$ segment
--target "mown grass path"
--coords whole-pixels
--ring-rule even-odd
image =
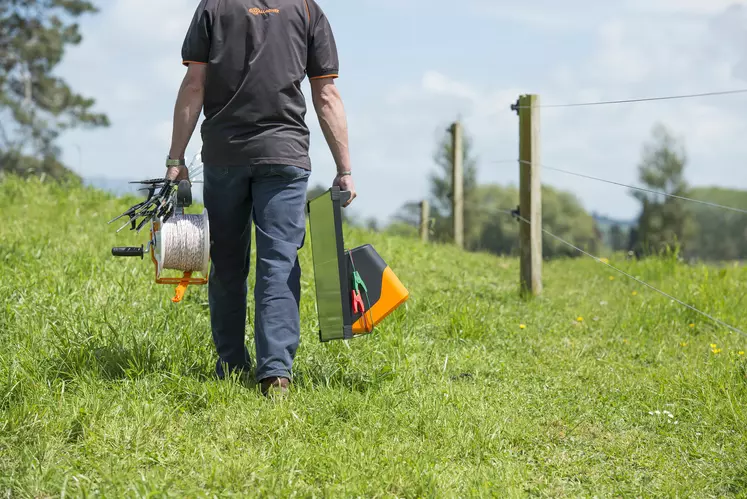
[[[0,188],[0,496],[18,497],[77,496],[363,496],[367,497],[564,496],[642,496],[747,497],[747,338],[719,329],[687,310],[589,260],[557,261],[545,266],[545,296],[528,304],[517,297],[518,262],[351,230],[346,237],[350,245],[372,242],[413,294],[410,301],[371,336],[350,342],[321,345],[316,334],[309,246],[304,249],[303,334],[292,397],[281,401],[266,400],[254,389],[212,379],[214,362],[205,289],[190,288],[185,302],[176,307],[169,300],[174,289],[152,285],[152,266],[146,261],[112,259],[110,247],[144,242],[105,223],[130,204],[95,191],[7,179]],[[745,269],[692,267],[665,260],[640,263],[614,261],[616,265],[737,326],[747,326]]]

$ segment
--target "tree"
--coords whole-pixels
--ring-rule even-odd
[[[626,239],[625,234],[622,228],[619,224],[615,224],[610,227],[609,237],[610,239],[610,245],[613,252],[622,251],[626,249]]]
[[[687,246],[686,257],[709,261],[725,260],[730,261],[747,259],[747,214],[719,209],[701,204],[689,203],[686,208],[692,216],[696,228],[687,240]],[[724,188],[705,187],[692,189],[690,193],[690,197],[737,208],[747,209],[747,191]]]
[[[631,228],[629,233],[628,242],[628,250],[629,254],[633,254],[637,258],[641,257],[640,250],[640,243],[639,230],[637,226]]]
[[[521,222],[507,215],[506,210],[517,205],[520,193],[517,188],[492,185],[480,185],[477,190],[477,198],[482,208],[479,215],[480,237],[475,249],[502,255],[519,255],[519,231]],[[543,228],[587,251],[596,252],[601,242],[601,234],[597,229],[594,219],[583,207],[577,198],[571,193],[560,191],[548,186],[542,186],[543,206]],[[577,257],[581,255],[575,250],[553,238],[545,237],[543,241],[543,255],[548,258],[567,257]]]
[[[472,221],[472,232],[476,234],[470,242],[470,251],[486,251],[494,254],[519,256],[519,236],[520,222],[508,215],[505,211],[517,206],[519,197],[518,188],[495,185],[477,185],[472,196],[477,207]],[[543,226],[551,232],[588,251],[596,252],[601,242],[601,235],[597,229],[594,220],[574,195],[545,186],[543,190]],[[387,232],[417,237],[416,208],[419,204],[412,202],[404,205],[394,222],[387,228]],[[578,252],[552,238],[545,238],[543,245],[544,255],[549,258],[564,256],[579,257]]]
[[[444,133],[437,146],[433,159],[438,169],[430,175],[433,230],[434,240],[444,242],[453,240],[453,215],[452,211],[453,188],[452,183],[453,161],[453,148],[451,131]],[[478,173],[477,158],[472,155],[473,142],[465,130],[463,143],[464,213],[465,247],[470,250],[475,248],[475,244],[480,236],[480,227],[476,222],[479,212],[479,205],[477,201]]]
[[[588,252],[597,253],[601,244],[601,235],[593,218],[585,209],[577,197],[570,192],[560,191],[544,185],[542,189],[543,215],[543,228],[563,239]],[[549,258],[560,257],[577,257],[581,255],[574,249],[554,238],[543,237],[543,250],[544,256]]]
[[[471,246],[478,251],[486,251],[494,254],[519,256],[519,236],[520,222],[506,214],[504,210],[512,209],[518,204],[519,192],[515,187],[506,187],[495,185],[482,185],[477,188],[476,200],[481,208],[475,221],[479,229],[479,236],[477,241],[471,241]]]
[[[54,68],[61,62],[67,45],[78,45],[82,39],[77,25],[74,21],[82,15],[98,11],[89,0],[0,0],[0,105],[0,170],[23,174],[40,172],[59,178],[72,175],[58,160],[60,149],[54,144],[61,133],[71,128],[108,126],[109,122],[105,115],[92,112],[94,101],[75,93],[65,81],[53,75]]]
[[[632,249],[638,252],[655,254],[668,249],[680,248],[692,231],[691,216],[681,200],[657,194],[636,191],[631,194],[641,202],[642,208],[638,223],[636,247]],[[688,196],[688,186],[684,176],[687,159],[684,148],[669,132],[664,126],[659,124],[653,128],[653,141],[644,145],[643,156],[639,168],[639,178],[641,183],[649,189],[677,196]]]
[[[416,229],[420,226],[421,207],[419,202],[412,201],[408,201],[400,207],[398,211],[392,216],[392,224],[401,224],[408,225]]]
[[[370,231],[375,232],[379,232],[381,231],[381,227],[379,221],[374,217],[370,217],[366,223],[366,228]]]

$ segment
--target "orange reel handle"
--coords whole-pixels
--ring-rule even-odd
[[[183,299],[189,285],[190,285],[192,273],[190,272],[186,272],[183,278],[180,282],[176,289],[175,295],[172,299],[172,303],[180,303]]]

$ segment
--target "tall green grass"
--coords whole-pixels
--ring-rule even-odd
[[[270,401],[241,383],[213,379],[214,358],[205,288],[190,288],[183,304],[171,304],[172,288],[155,286],[149,261],[112,259],[111,246],[144,243],[127,231],[117,235],[107,221],[133,203],[91,190],[10,178],[0,184],[0,493],[9,497],[94,496],[158,497],[269,496],[461,497],[466,496],[629,496],[747,497],[747,360],[747,341],[590,260],[553,261],[545,266],[545,295],[528,303],[517,296],[519,262],[350,229],[345,233],[349,246],[372,242],[411,292],[411,299],[370,336],[345,343],[320,344],[317,336],[309,246],[303,249],[303,333],[291,398]],[[728,322],[747,328],[745,268],[688,267],[673,260],[612,261],[617,266]]]

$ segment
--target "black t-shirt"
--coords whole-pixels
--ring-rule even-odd
[[[325,14],[314,0],[201,0],[183,44],[182,54],[183,64],[208,64],[204,104],[205,119],[202,126],[203,149],[202,155],[205,165],[230,166],[249,166],[263,164],[285,164],[310,169],[309,148],[309,130],[305,122],[306,102],[300,86],[304,78],[336,78],[340,68],[334,36]]]

